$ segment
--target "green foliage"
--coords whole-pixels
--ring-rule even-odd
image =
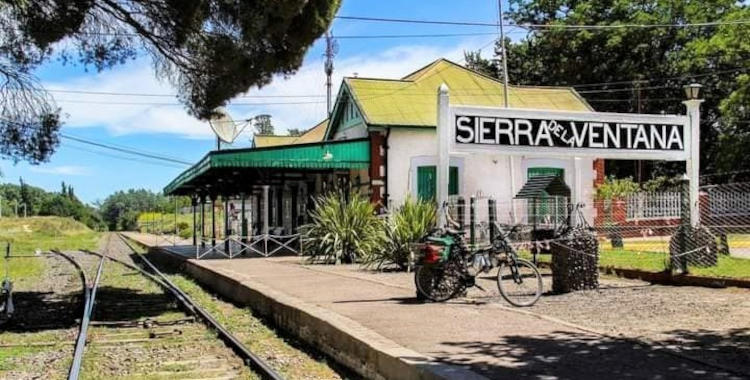
[[[107,197],[99,206],[99,211],[104,222],[109,230],[135,230],[139,227],[138,223],[139,215],[144,212],[168,213],[173,213],[175,209],[175,204],[174,200],[159,193],[155,193],[144,189],[130,189],[126,191],[119,191]],[[179,208],[190,206],[191,202],[189,197],[178,197],[176,207]]]
[[[375,266],[379,268],[386,265],[395,265],[402,269],[407,268],[411,249],[410,245],[418,241],[436,225],[436,208],[433,202],[412,199],[410,196],[389,218],[383,227],[384,231],[384,239],[380,248],[363,258],[363,264],[370,266]]]
[[[315,198],[315,207],[310,213],[311,222],[303,227],[303,254],[310,256],[310,260],[321,261],[327,263],[355,262],[360,259],[367,257],[380,248],[382,240],[382,222],[375,214],[374,206],[364,196],[353,192],[348,195],[348,202],[343,193],[331,192]]]
[[[6,217],[13,215],[18,211],[18,216],[23,216],[23,204],[27,207],[26,216],[51,216],[70,217],[85,224],[92,229],[102,229],[103,225],[97,210],[83,203],[75,197],[72,186],[65,186],[65,193],[57,193],[47,192],[42,189],[29,185],[21,180],[21,185],[9,184],[0,184],[0,195],[2,199],[2,215]]]
[[[679,191],[680,189],[681,177],[675,177],[659,176],[645,182],[641,184],[642,189],[647,192]]]
[[[32,73],[35,68],[47,61],[57,58],[64,62],[78,62],[101,71],[126,62],[140,55],[150,55],[157,76],[172,83],[189,113],[201,119],[211,118],[216,108],[252,87],[261,87],[270,83],[275,75],[291,75],[301,66],[305,54],[312,43],[327,30],[340,5],[340,0],[242,1],[208,0],[176,1],[172,0],[34,1],[0,0],[0,92],[0,99],[14,99],[0,102],[0,157],[28,160],[33,163],[47,160],[59,144],[60,112],[49,94],[39,90],[42,86]]]
[[[597,199],[602,200],[611,200],[624,197],[631,194],[638,192],[640,189],[639,185],[633,181],[630,177],[622,179],[611,177],[607,177],[604,183],[597,187]]]

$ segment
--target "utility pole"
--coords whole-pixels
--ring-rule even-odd
[[[503,15],[502,0],[498,0],[498,11],[499,9],[498,21],[502,53],[503,75],[503,81],[504,103],[504,107],[509,108],[508,78],[507,56],[505,40],[504,36]]]
[[[338,51],[338,45],[333,37],[332,33],[327,31],[325,34],[326,46],[326,50],[324,56],[326,57],[324,69],[326,76],[327,100],[327,115],[329,118],[332,111],[332,74],[334,69],[333,62],[334,57]]]
[[[498,0],[498,25],[501,44],[502,61],[503,81],[504,108],[509,108],[508,74],[507,55],[504,35],[503,16],[502,0]],[[510,177],[510,187],[511,193],[514,197],[516,191],[515,176],[515,159],[512,155],[508,157],[508,162]],[[511,214],[512,222],[516,224],[517,217],[516,208],[511,200]]]
[[[636,111],[638,114],[642,113],[641,88],[641,84],[644,84],[648,82],[639,79],[639,80],[634,81],[634,93],[636,105]],[[636,160],[636,182],[640,184],[643,180],[643,160]]]

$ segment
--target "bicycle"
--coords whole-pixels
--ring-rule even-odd
[[[512,305],[519,307],[531,306],[540,298],[542,291],[542,278],[537,267],[529,261],[518,257],[517,252],[510,242],[509,236],[515,232],[520,225],[513,226],[509,231],[505,231],[496,223],[497,235],[488,247],[475,250],[471,250],[464,238],[464,232],[454,228],[435,229],[423,238],[420,247],[422,258],[415,272],[415,285],[419,295],[432,301],[443,302],[462,294],[470,287],[476,287],[483,290],[476,282],[476,277],[481,273],[487,273],[498,266],[496,281],[501,296]],[[449,225],[457,227],[458,223],[447,217]]]

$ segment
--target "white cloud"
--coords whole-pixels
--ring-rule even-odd
[[[213,135],[208,123],[200,121],[188,115],[181,105],[130,104],[126,105],[96,104],[89,102],[150,103],[177,103],[174,97],[115,96],[63,93],[55,92],[55,96],[67,117],[66,122],[67,127],[102,127],[117,135],[140,133],[164,133],[187,138],[210,139]],[[335,61],[333,97],[343,77],[357,74],[362,77],[399,78],[440,57],[457,60],[461,58],[463,50],[476,49],[487,41],[471,38],[449,48],[424,46],[398,46],[379,53],[364,52],[344,55]],[[261,113],[271,114],[278,134],[291,128],[306,129],[326,117],[326,97],[306,98],[249,98],[237,97],[228,108],[235,120],[248,118]],[[156,80],[151,67],[146,61],[137,61],[127,66],[104,72],[64,81],[44,83],[48,89],[127,93],[171,94],[175,91],[170,84]],[[297,73],[289,78],[280,77],[264,88],[250,90],[246,95],[255,96],[303,95],[325,95],[325,84],[322,57],[307,60]],[[251,134],[251,128],[247,128],[238,141],[241,145]],[[305,103],[280,105],[250,105],[246,103]]]
[[[30,170],[37,173],[60,175],[75,176],[90,176],[92,173],[90,168],[81,166],[69,165],[64,165],[62,166],[31,166]]]

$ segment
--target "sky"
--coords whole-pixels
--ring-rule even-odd
[[[145,56],[102,72],[78,65],[64,65],[53,60],[39,67],[36,74],[47,89],[104,92],[157,94],[166,96],[108,96],[52,92],[57,104],[62,108],[64,125],[61,131],[66,135],[175,158],[180,161],[196,162],[216,145],[209,123],[192,118],[171,95],[176,91],[168,82],[156,80],[149,58]],[[331,29],[340,47],[334,63],[334,97],[343,76],[399,78],[441,57],[460,62],[464,51],[482,49],[485,56],[490,56],[497,29],[492,27],[398,24],[336,19]],[[180,164],[156,161],[100,148],[62,138],[60,146],[49,162],[34,166],[0,159],[1,182],[18,183],[21,176],[28,184],[58,192],[63,181],[73,186],[78,197],[89,204],[102,200],[115,191],[139,187],[158,192],[188,166]],[[308,129],[326,117],[325,76],[323,69],[324,41],[320,39],[308,50],[303,64],[297,73],[287,78],[278,77],[269,85],[260,89],[251,87],[246,96],[314,95],[306,98],[234,98],[227,109],[233,119],[244,120],[259,114],[270,114],[277,134],[285,134],[287,129]],[[497,22],[497,2],[493,0],[374,1],[344,0],[338,15],[483,22]],[[353,39],[345,36],[404,34],[441,34],[470,34],[449,37]],[[249,146],[252,127],[248,127],[235,143],[236,147]],[[512,38],[520,38],[524,32],[516,28],[507,31]],[[265,105],[246,104],[251,103],[285,102],[305,104]]]

